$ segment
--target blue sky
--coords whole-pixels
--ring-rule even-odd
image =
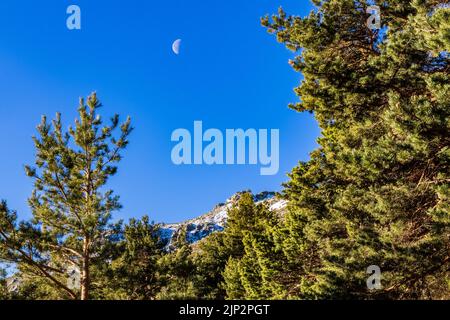
[[[302,0],[250,0],[204,1],[166,0],[162,1],[134,0],[125,1],[81,0],[64,1],[40,0],[1,0],[0,8],[0,196],[25,219],[30,216],[27,199],[32,189],[32,181],[24,175],[23,165],[33,164],[34,150],[31,138],[43,113],[52,118],[56,112],[62,112],[64,123],[71,124],[75,118],[78,98],[96,90],[104,105],[101,114],[107,116],[117,113],[124,117],[131,115],[135,129],[118,174],[108,184],[119,195],[124,208],[113,216],[126,219],[147,214],[156,221],[175,222],[201,215],[237,191],[250,189],[256,192],[267,190],[279,191],[287,173],[301,160],[307,160],[315,146],[319,131],[312,115],[297,113],[287,108],[288,103],[298,101],[292,89],[300,83],[301,76],[293,71],[287,62],[293,55],[260,25],[259,17],[275,12],[280,5],[289,13],[305,16],[311,9],[310,2]],[[205,128],[280,129],[280,170],[277,176],[261,176],[257,166],[174,166],[170,156],[174,144],[170,140],[172,131],[178,128],[192,129],[194,120],[202,120]],[[82,31],[69,31],[66,27],[66,8],[73,3],[82,9]],[[170,45],[179,38],[183,39],[180,56],[174,55]]]

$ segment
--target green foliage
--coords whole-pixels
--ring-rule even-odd
[[[243,193],[236,204],[228,212],[228,221],[224,231],[213,235],[200,242],[194,256],[198,278],[197,286],[202,298],[211,299],[265,299],[275,297],[281,297],[278,284],[274,280],[283,274],[281,266],[284,257],[274,244],[273,234],[279,219],[263,204],[255,204],[252,193]]]
[[[223,273],[224,281],[223,285],[229,299],[268,299],[276,297],[280,298],[281,293],[275,280],[282,275],[282,266],[283,256],[275,245],[273,235],[279,221],[278,217],[263,204],[255,204],[252,193],[244,193],[236,205],[229,212],[229,220],[224,234],[225,244],[228,250],[229,257]]]
[[[125,227],[124,232],[124,238],[118,246],[118,250],[122,253],[112,262],[110,273],[107,272],[108,285],[102,287],[107,288],[110,293],[105,296],[109,299],[146,300],[153,300],[159,292],[161,287],[161,282],[159,273],[158,260],[163,256],[164,252],[163,244],[160,240],[159,235],[159,226],[151,223],[148,217],[144,216],[141,220],[132,219]]]
[[[204,299],[224,300],[226,296],[226,292],[223,287],[223,283],[224,279],[222,274],[224,270],[230,255],[228,248],[224,245],[224,232],[218,232],[210,235],[198,243],[195,248],[193,254],[193,260],[196,267],[196,271],[198,276],[196,284],[199,296]]]
[[[189,300],[198,299],[199,295],[196,285],[198,274],[197,276],[196,267],[193,260],[192,253],[192,247],[186,240],[186,230],[182,230],[176,237],[174,240],[174,245],[175,249],[171,252],[163,256],[158,262],[161,278],[163,285],[160,292],[157,297],[163,300]]]
[[[292,297],[307,298],[449,298],[445,279],[450,267],[449,167],[449,67],[450,29],[449,8],[437,8],[440,1],[375,1],[381,7],[383,31],[372,31],[366,27],[365,1],[315,1],[318,9],[305,18],[287,16],[281,9],[277,16],[262,19],[263,25],[290,49],[298,52],[298,56],[291,62],[294,69],[302,73],[305,79],[296,91],[302,101],[292,106],[295,110],[313,112],[322,129],[320,148],[311,154],[311,160],[294,169],[284,192],[290,201],[290,211],[279,231],[277,238],[289,262],[286,279],[279,282]],[[383,273],[383,290],[369,291],[366,286],[366,267],[379,265]]]
[[[159,227],[146,218],[131,221],[128,225],[110,223],[112,212],[120,208],[117,196],[105,189],[109,178],[115,174],[129,135],[132,130],[129,119],[120,127],[118,116],[113,117],[110,125],[104,126],[96,112],[100,105],[95,94],[89,97],[86,105],[81,101],[75,127],[63,132],[60,114],[50,125],[44,117],[38,128],[39,137],[34,139],[36,150],[36,168],[26,166],[27,174],[35,181],[35,188],[29,201],[33,214],[32,221],[20,222],[4,201],[0,203],[0,262],[15,262],[20,285],[15,292],[7,292],[5,273],[0,270],[0,299],[231,299],[449,299],[450,285],[450,71],[450,9],[437,0],[386,1],[312,0],[317,8],[305,18],[288,16],[281,8],[277,16],[263,18],[261,23],[296,55],[290,65],[305,78],[295,90],[301,101],[290,106],[296,111],[313,113],[322,130],[318,149],[312,152],[310,160],[299,164],[290,174],[283,195],[289,202],[287,213],[279,216],[262,204],[256,204],[251,193],[242,193],[237,204],[230,209],[226,228],[195,244],[187,243],[185,230],[174,239],[173,250],[168,253],[160,240]],[[382,30],[368,29],[366,8],[373,3],[381,6]],[[382,290],[369,290],[367,267],[378,265],[382,272]],[[80,288],[70,288],[67,283],[69,265],[77,267],[82,275]],[[120,132],[116,139],[112,134],[117,128]]]
[[[110,250],[120,226],[110,224],[111,212],[120,208],[117,196],[111,191],[104,191],[109,178],[117,172],[115,164],[121,160],[121,152],[128,144],[127,136],[131,133],[130,118],[119,127],[119,117],[115,115],[108,126],[104,126],[97,111],[101,106],[94,92],[87,100],[87,106],[81,99],[79,109],[79,118],[75,122],[75,126],[64,133],[60,113],[50,125],[45,116],[37,128],[39,136],[33,138],[36,149],[36,167],[26,166],[27,175],[34,179],[35,188],[29,202],[34,218],[29,222],[18,223],[16,214],[8,210],[5,203],[0,208],[0,259],[19,264],[18,268],[25,277],[39,278],[59,293],[60,298],[89,299],[92,285],[91,273],[97,264],[104,264],[110,257]],[[74,267],[81,272],[80,288],[70,288],[68,284],[68,267]],[[117,128],[121,131],[117,138],[113,135]]]
[[[0,268],[0,300],[6,300],[9,298],[9,294],[7,286],[6,275],[6,270]]]

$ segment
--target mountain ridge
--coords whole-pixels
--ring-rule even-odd
[[[228,211],[237,203],[241,196],[244,192],[238,192],[226,200],[226,202],[217,204],[211,211],[198,217],[178,223],[164,223],[160,224],[160,236],[163,242],[166,243],[166,249],[169,251],[174,249],[173,241],[184,228],[186,231],[186,241],[191,244],[193,244],[207,237],[213,233],[223,231],[226,225],[228,217]],[[255,203],[259,204],[263,203],[269,206],[269,209],[277,212],[281,212],[286,208],[287,202],[286,200],[280,198],[277,193],[266,191],[253,196]]]

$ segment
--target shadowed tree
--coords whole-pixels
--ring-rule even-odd
[[[24,277],[32,277],[43,278],[47,284],[61,292],[61,298],[89,299],[92,280],[90,275],[91,267],[97,263],[106,263],[108,251],[120,227],[110,223],[111,213],[121,207],[113,191],[105,189],[109,178],[117,173],[116,165],[121,159],[121,152],[128,144],[128,137],[132,130],[129,118],[120,126],[118,114],[114,116],[109,125],[105,125],[97,112],[101,105],[94,92],[87,100],[86,106],[82,98],[78,109],[79,115],[74,127],[70,127],[66,133],[63,129],[60,113],[50,125],[44,116],[38,128],[38,136],[33,138],[36,149],[35,167],[26,166],[26,172],[34,181],[34,190],[29,200],[34,218],[29,222],[17,223],[17,215],[9,210],[4,202],[0,208],[0,257],[4,260],[17,263],[19,269]],[[78,270],[80,275],[79,288],[70,286],[68,282],[68,273],[70,269]],[[119,132],[116,138],[114,134],[117,128]]]
[[[108,284],[104,287],[109,287],[113,298],[136,300],[154,300],[161,287],[161,283],[158,264],[158,260],[165,254],[164,247],[165,243],[160,238],[160,226],[151,222],[147,215],[139,220],[133,219],[125,226],[123,234],[125,239],[119,244],[120,256],[112,262],[112,270],[111,277],[108,278]]]

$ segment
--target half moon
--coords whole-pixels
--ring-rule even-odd
[[[173,43],[172,48],[173,52],[177,55],[179,55],[180,51],[181,41],[183,40],[179,39],[177,40]]]

